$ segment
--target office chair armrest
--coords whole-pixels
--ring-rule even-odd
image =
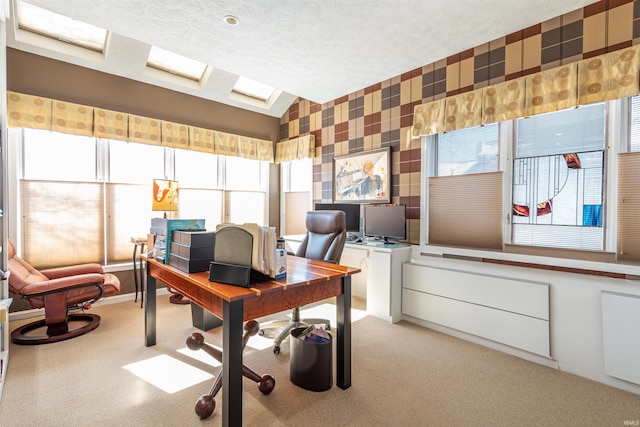
[[[91,286],[101,287],[105,280],[102,274],[91,273],[62,278],[54,279],[46,281],[29,284],[22,288],[21,292],[21,296],[25,298],[30,298],[35,296],[39,296],[53,292],[67,291],[84,287]]]
[[[48,279],[56,279],[66,277],[86,274],[93,273],[103,274],[103,270],[101,265],[96,263],[88,263],[86,264],[75,265],[71,266],[59,267],[46,270],[41,270],[41,273],[45,275]]]

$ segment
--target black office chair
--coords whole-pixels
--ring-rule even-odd
[[[306,217],[306,225],[307,231],[295,254],[296,256],[335,263],[339,263],[347,237],[346,226],[346,216],[344,211],[333,210],[325,211],[308,211]],[[329,330],[331,322],[327,319],[308,318],[300,319],[300,307],[293,308],[291,319],[287,325],[274,340],[273,352],[276,354],[280,353],[280,345],[289,335],[292,330],[297,327],[324,324]]]

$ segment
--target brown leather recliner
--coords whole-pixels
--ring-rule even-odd
[[[307,230],[302,241],[295,254],[296,256],[335,263],[339,263],[347,237],[345,212],[340,210],[325,210],[321,211],[307,211],[305,223]],[[324,324],[330,329],[329,319],[300,319],[300,308],[293,308],[291,321],[278,335],[274,340],[273,353],[280,354],[280,344],[288,337],[291,330],[297,327],[315,324]]]
[[[76,337],[97,328],[100,323],[100,316],[92,314],[69,314],[70,310],[87,308],[93,303],[103,297],[115,294],[120,291],[120,281],[114,274],[104,273],[100,264],[84,264],[39,271],[16,255],[15,245],[8,241],[9,292],[28,300],[32,308],[45,308],[45,318],[20,327],[12,332],[12,341],[17,344],[44,344]],[[46,326],[46,332],[43,336],[29,333]],[[74,329],[69,330],[69,321],[79,321],[81,325]]]

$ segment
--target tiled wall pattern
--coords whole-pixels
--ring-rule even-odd
[[[316,157],[314,163],[314,201],[332,202],[332,173],[333,157],[388,146],[392,148],[392,202],[407,204],[409,242],[420,243],[420,216],[421,158],[420,141],[409,139],[414,107],[427,102],[494,84],[623,48],[640,43],[640,0],[603,0],[589,6],[519,31],[371,86],[324,104],[299,99],[281,119],[280,139],[284,140],[313,133],[316,143]]]

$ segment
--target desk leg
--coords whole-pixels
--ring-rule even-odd
[[[223,304],[223,339],[222,372],[222,389],[223,393],[222,402],[223,406],[222,411],[222,426],[242,426],[242,381],[243,359],[243,299],[238,301],[230,302],[225,301]]]
[[[337,386],[342,389],[348,389],[351,385],[351,345],[352,341],[351,328],[351,276],[343,277],[343,294],[337,297],[336,311],[337,317],[337,361],[336,365],[337,381]]]
[[[146,304],[144,305],[145,315],[145,345],[148,347],[156,344],[156,279],[149,275],[149,267],[147,264],[147,278],[146,282],[147,292],[142,294],[145,299],[146,297]]]

